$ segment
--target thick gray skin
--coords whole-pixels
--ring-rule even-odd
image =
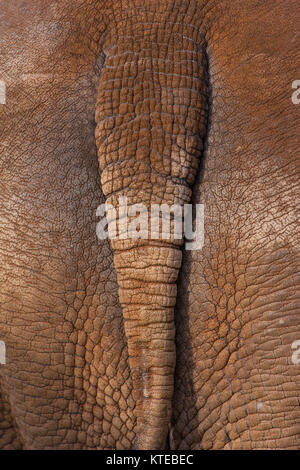
[[[94,118],[97,89],[103,62],[98,40],[105,25],[102,2],[60,2],[22,1],[11,4],[0,0],[0,8],[7,20],[0,28],[1,63],[0,68],[8,88],[7,105],[0,107],[1,123],[0,159],[1,163],[0,338],[7,343],[7,366],[1,366],[0,448],[31,449],[132,448],[137,438],[135,404],[112,254],[109,243],[96,241],[96,208],[104,199],[101,191],[94,134]],[[169,445],[173,449],[256,448],[299,448],[299,365],[293,364],[291,344],[299,338],[297,290],[295,193],[297,188],[296,159],[299,154],[299,111],[290,99],[299,66],[298,31],[300,10],[297,2],[275,1],[270,12],[265,1],[235,1],[199,4],[199,18],[194,21],[205,25],[210,67],[210,115],[206,154],[194,190],[194,202],[205,202],[205,246],[202,252],[184,253],[176,306],[177,356]]]

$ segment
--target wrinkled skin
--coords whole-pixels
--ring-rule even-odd
[[[299,77],[299,33],[300,7],[297,1],[274,0],[271,11],[265,0],[180,1],[170,0],[154,19],[159,2],[123,1],[0,1],[1,24],[0,29],[0,77],[7,85],[7,105],[0,105],[0,240],[0,338],[7,346],[7,365],[0,365],[0,449],[100,449],[163,448],[166,444],[172,449],[300,449],[299,366],[292,361],[292,343],[300,339],[299,322],[296,209],[299,152],[300,108],[291,103],[291,83]],[[172,300],[169,305],[159,308],[154,294],[132,283],[141,305],[146,299],[159,320],[160,344],[154,357],[146,314],[131,296],[125,280],[133,282],[134,256],[122,260],[123,247],[96,239],[96,207],[114,195],[114,190],[106,184],[105,162],[111,163],[125,160],[121,175],[111,174],[117,189],[139,202],[163,201],[167,193],[173,202],[193,193],[192,202],[205,204],[205,244],[201,251],[183,252],[176,297],[176,284],[181,255],[173,242],[168,246],[174,277],[169,284],[162,277],[161,286]],[[151,160],[150,170],[144,165],[149,151],[133,152],[119,143],[124,135],[116,134],[117,149],[100,146],[106,135],[100,122],[119,113],[135,150],[146,148],[148,135],[126,125],[132,103],[140,103],[140,114],[154,111],[147,108],[146,84],[152,85],[151,92],[160,111],[167,112],[170,98],[172,122],[180,122],[182,104],[187,111],[185,135],[197,133],[203,145],[193,154],[194,140],[184,147],[176,167],[176,153],[164,135],[152,139],[152,147],[164,139],[163,159]],[[152,76],[140,79],[121,109],[120,93],[129,77],[119,59],[125,47],[127,61],[148,65],[139,54],[147,49],[145,24],[159,24],[152,29],[150,57],[154,59],[155,45],[174,34],[176,20],[187,27],[181,31],[181,39],[189,29],[200,33],[196,49],[191,51],[182,40],[178,49],[186,52],[177,71],[174,44],[170,40],[170,71],[163,55],[151,62]],[[167,257],[149,242],[148,251],[160,261],[155,274],[159,277]],[[166,94],[162,93],[154,79],[154,75],[173,78]],[[153,359],[161,359],[163,387],[154,388],[158,375]],[[196,101],[180,90],[191,88],[198,85]],[[192,169],[188,156],[189,149],[200,165],[197,172]],[[182,186],[176,194],[173,169],[181,179]],[[121,83],[107,89],[107,82],[121,76]],[[138,282],[146,283],[151,270],[146,268]],[[139,324],[131,326],[132,312],[140,316]],[[174,343],[173,313],[176,298],[175,315],[176,339]],[[179,125],[171,130],[176,138],[182,130]],[[149,378],[149,399],[144,391]],[[127,168],[125,158],[135,156]],[[153,170],[160,178],[152,182]],[[129,185],[121,182],[130,174]],[[146,414],[147,407],[156,413]]]

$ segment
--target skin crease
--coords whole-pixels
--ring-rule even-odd
[[[180,37],[188,37],[191,23],[204,39],[194,69],[189,61],[183,66],[170,65],[171,93],[163,95],[167,60],[163,60],[162,71],[153,59],[152,72],[161,73],[161,89],[150,87],[160,109],[166,112],[169,98],[176,123],[182,114],[175,97],[180,96],[186,109],[192,109],[190,98],[179,94],[180,87],[191,89],[191,77],[201,77],[197,98],[203,92],[206,100],[196,99],[195,114],[186,121],[186,132],[198,123],[197,135],[204,138],[205,152],[197,151],[200,170],[186,185],[193,188],[193,203],[205,203],[205,245],[201,251],[183,252],[175,312],[176,339],[174,344],[172,327],[160,326],[162,331],[171,331],[168,344],[176,345],[176,369],[174,349],[170,361],[167,396],[155,403],[156,418],[145,416],[145,408],[155,402],[144,398],[146,371],[141,369],[140,350],[144,359],[152,356],[144,345],[147,326],[137,325],[137,344],[130,339],[126,309],[129,317],[135,306],[120,279],[122,268],[130,281],[130,263],[115,258],[124,249],[96,239],[96,207],[112,194],[102,164],[131,156],[131,147],[101,148],[101,110],[121,113],[119,87],[113,95],[108,87],[109,66],[115,66],[125,88],[126,74],[118,57],[114,64],[112,54],[124,47],[131,61],[139,60],[147,48],[145,22],[156,23],[150,13],[158,10],[158,2],[123,1],[16,1],[11,3],[0,0],[0,10],[5,20],[0,27],[0,79],[6,81],[7,105],[0,105],[0,286],[0,339],[7,344],[7,365],[0,365],[0,449],[99,449],[164,448],[167,437],[170,449],[300,449],[299,365],[293,364],[291,344],[299,339],[299,321],[296,207],[300,116],[298,107],[291,102],[292,82],[299,78],[299,28],[300,8],[297,1],[274,0],[271,11],[266,1],[167,1],[165,10],[158,15],[160,26],[151,30],[158,44],[168,38],[170,59],[175,55],[172,42],[176,13],[180,24],[187,24]],[[162,178],[148,186],[140,175],[150,175],[136,165],[130,179],[133,197],[140,201],[147,194],[162,201],[167,192],[164,182],[184,165],[167,165],[177,154],[170,149],[164,133],[164,160],[154,158],[150,164]],[[128,128],[134,149],[148,141],[139,128]],[[144,87],[133,90],[144,113],[146,84],[155,84],[154,78],[144,78]],[[142,40],[119,40],[127,30],[133,35],[141,34]],[[130,97],[126,96],[127,108],[122,110],[125,122],[130,113]],[[121,178],[114,175],[117,187],[124,184],[125,166]],[[152,147],[161,140],[160,134],[150,138]],[[150,392],[158,374],[152,369]],[[149,154],[132,152],[144,162]],[[151,58],[155,58],[155,41],[151,39]],[[191,173],[185,148],[182,159]],[[179,50],[191,51],[181,39]],[[174,22],[170,32],[167,26],[169,17]],[[172,317],[173,305],[164,314]],[[170,129],[178,137],[180,127]],[[171,254],[179,251],[172,245]],[[138,356],[136,366],[131,357]]]

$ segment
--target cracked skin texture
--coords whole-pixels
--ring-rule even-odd
[[[299,366],[292,363],[292,343],[299,338],[296,202],[299,176],[299,110],[291,101],[291,83],[296,79],[300,61],[298,28],[300,13],[298,1],[275,0],[270,10],[266,1],[166,1],[160,11],[158,1],[16,1],[11,3],[0,0],[0,10],[5,19],[0,26],[0,70],[7,87],[7,104],[0,107],[0,283],[0,337],[7,345],[7,365],[0,365],[0,449],[99,449],[164,448],[169,427],[168,446],[173,449],[300,449]],[[205,203],[205,244],[202,251],[182,252],[176,242],[129,246],[96,240],[96,207],[106,199],[112,202],[117,194],[127,195],[131,202],[188,202],[193,191],[193,203]],[[157,360],[165,365],[159,375]],[[173,322],[175,298],[176,339]],[[136,279],[138,263],[144,266]],[[169,266],[168,281],[164,276]]]

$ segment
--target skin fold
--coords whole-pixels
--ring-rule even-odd
[[[11,3],[0,0],[0,14],[5,18],[0,27],[0,78],[6,85],[6,105],[0,105],[0,340],[6,343],[6,365],[0,365],[0,449],[166,449],[300,449],[299,365],[292,360],[292,344],[300,339],[299,322],[296,198],[299,193],[299,146],[300,108],[291,101],[293,81],[299,79],[299,2],[276,0],[271,5],[262,0],[229,1],[191,0],[64,1],[20,0]],[[99,240],[96,235],[96,207],[105,202],[116,206],[119,196],[126,196],[130,204],[205,204],[205,241],[202,250],[187,252],[179,240]]]
[[[143,203],[150,212],[151,204],[182,204],[190,202],[191,190],[202,151],[206,117],[205,46],[202,34],[191,22],[194,11],[190,9],[188,2],[183,2],[174,10],[174,1],[163,4],[158,2],[135,2],[138,13],[138,23],[129,5],[116,11],[116,18],[110,26],[103,45],[105,59],[100,79],[96,110],[96,137],[101,175],[101,184],[108,203],[116,206],[116,198],[126,197],[128,206]],[[170,420],[175,360],[174,307],[176,300],[176,283],[182,257],[179,242],[174,236],[167,240],[160,239],[134,240],[130,239],[112,240],[112,245],[128,347],[129,361],[136,402],[137,430],[137,448],[164,448]]]

